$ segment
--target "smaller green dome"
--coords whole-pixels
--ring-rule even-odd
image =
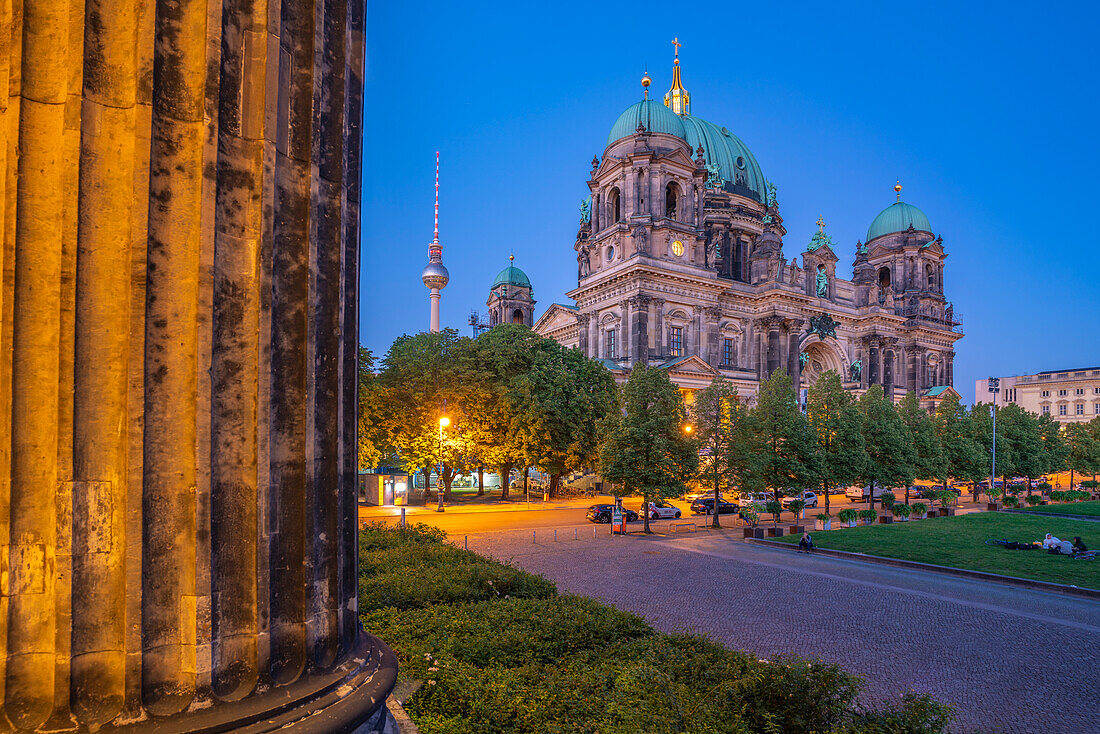
[[[520,287],[531,288],[530,282],[527,276],[521,269],[510,265],[501,271],[496,277],[491,288],[495,288],[500,285],[512,285]]]
[[[665,133],[681,138],[685,138],[685,130],[680,117],[659,101],[646,99],[628,107],[619,117],[614,124],[607,138],[607,145],[635,134],[640,123],[649,133]]]
[[[875,238],[889,234],[906,231],[911,224],[915,230],[931,233],[931,226],[929,220],[922,210],[905,202],[897,201],[883,210],[875,217],[868,230],[866,241],[869,242]]]

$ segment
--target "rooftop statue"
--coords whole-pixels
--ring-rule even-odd
[[[766,206],[769,208],[775,208],[777,204],[777,189],[775,184],[767,180],[765,183],[767,189],[766,202]]]
[[[588,224],[591,220],[591,201],[590,197],[582,200],[580,207],[580,219],[582,223]]]
[[[836,328],[840,323],[835,321],[827,314],[822,314],[810,317],[809,322],[808,335],[812,335],[816,334],[823,339],[829,337],[836,338]]]
[[[818,297],[825,298],[828,294],[828,278],[824,268],[824,266],[819,266],[816,278],[816,292]]]
[[[723,185],[723,181],[720,172],[721,165],[718,162],[713,164],[707,164],[706,167],[708,174],[706,182],[706,188],[711,189],[720,189]]]
[[[807,252],[814,252],[824,245],[828,245],[831,249],[835,249],[835,244],[831,237],[824,233],[824,220],[820,216],[816,223],[819,228],[818,232],[814,233],[807,248]]]
[[[858,382],[861,380],[862,366],[862,360],[856,360],[851,364],[849,369],[850,373],[850,380],[853,382]]]

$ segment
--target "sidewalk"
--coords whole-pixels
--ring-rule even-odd
[[[524,511],[574,509],[583,509],[595,504],[609,504],[614,500],[609,496],[601,495],[596,497],[580,498],[572,497],[543,501],[540,496],[538,500],[532,499],[529,504],[523,498],[504,501],[497,499],[481,502],[445,503],[445,513],[511,512]],[[373,506],[359,505],[359,516],[363,518],[400,516],[402,507],[394,506]],[[435,501],[427,505],[405,506],[406,516],[428,513],[435,514],[437,505]]]

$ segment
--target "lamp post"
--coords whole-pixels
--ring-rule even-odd
[[[437,486],[437,495],[438,499],[437,512],[444,512],[443,477],[444,466],[443,453],[443,432],[444,428],[450,425],[450,419],[445,415],[440,417],[438,422],[439,426],[439,483]]]
[[[991,469],[989,493],[988,496],[992,498],[994,489],[995,473],[996,421],[996,401],[999,390],[999,378],[988,377],[988,390],[993,396],[993,402],[991,406],[992,426]]]

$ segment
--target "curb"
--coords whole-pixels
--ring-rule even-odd
[[[1020,509],[1003,510],[1012,513],[1033,516],[1050,517],[1077,520],[1089,522],[1100,522],[1100,516],[1092,516],[1069,514],[1036,511]]]
[[[1100,601],[1100,589],[1094,589],[1001,575],[986,572],[942,566],[860,553],[821,548],[814,548],[814,554],[893,566],[968,578],[1035,590],[1046,591],[1059,594]],[[797,551],[798,547],[794,544],[764,539],[746,538],[746,542]]]

